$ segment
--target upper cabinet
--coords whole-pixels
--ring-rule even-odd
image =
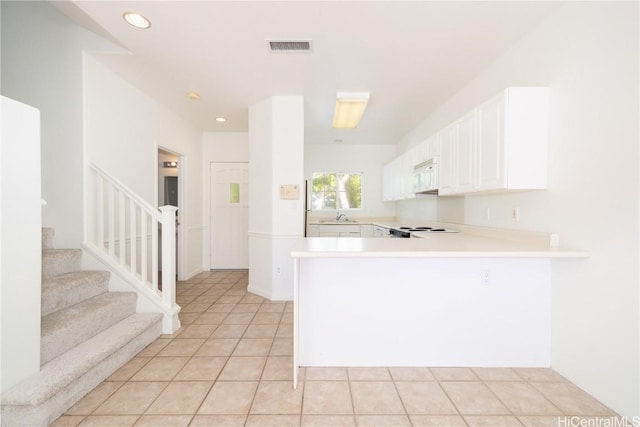
[[[478,107],[440,132],[441,153],[440,170],[441,183],[439,195],[458,195],[481,191],[544,189],[547,185],[547,150],[548,92],[547,88],[515,87],[507,89]]]
[[[439,195],[462,195],[477,192],[543,189],[547,187],[548,103],[548,89],[537,87],[512,87],[506,89],[389,163],[383,168],[383,201],[390,201],[416,197],[413,193],[413,166],[435,156],[439,156]]]
[[[440,147],[438,135],[434,135],[393,160],[383,167],[383,201],[391,201],[415,198],[414,185],[414,167],[418,164],[439,154]]]
[[[476,145],[477,137],[475,111],[466,115],[441,131],[440,186],[438,195],[445,195],[465,193],[475,191],[476,187],[478,167],[476,160]]]
[[[548,121],[548,88],[514,87],[507,90],[480,106],[477,110],[479,128],[478,153],[479,167],[478,186],[479,190],[505,189],[510,190],[543,189],[547,188]]]
[[[457,157],[456,152],[457,128],[455,124],[452,124],[447,127],[438,133],[440,145],[439,174],[439,194],[451,194],[455,192],[455,180],[454,173],[457,169],[455,165]]]

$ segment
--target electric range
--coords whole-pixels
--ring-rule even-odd
[[[407,226],[402,226],[400,227],[394,227],[390,228],[389,233],[389,237],[396,238],[412,238],[411,234],[414,232],[429,233],[458,233],[459,230],[443,228],[432,227],[424,226],[411,227]]]

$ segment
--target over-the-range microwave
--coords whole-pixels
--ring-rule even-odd
[[[438,193],[438,157],[433,157],[421,163],[417,164],[414,168],[413,183],[414,193]]]

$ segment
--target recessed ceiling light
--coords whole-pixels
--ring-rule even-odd
[[[187,95],[188,98],[192,100],[199,100],[201,95],[195,92],[188,92]]]
[[[127,12],[122,15],[126,22],[135,27],[141,29],[148,29],[151,25],[150,21],[146,18],[138,13],[131,12]]]
[[[226,122],[226,119],[222,117],[218,117],[214,120],[216,120],[216,122],[222,123]]]

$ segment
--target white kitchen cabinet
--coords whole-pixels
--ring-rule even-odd
[[[441,181],[439,195],[458,195],[481,191],[546,189],[547,165],[547,88],[514,87],[507,89],[475,109],[440,132],[441,144],[440,177]]]
[[[452,124],[439,132],[440,140],[440,172],[439,195],[453,194],[455,191],[454,177],[455,169],[456,154],[455,150],[456,130],[455,124]]]
[[[383,201],[389,201],[400,200],[410,198],[415,198],[415,194],[413,190],[413,168],[415,165],[414,154],[411,150],[396,158],[383,167]]]
[[[392,195],[391,200],[397,200],[401,199],[403,189],[402,166],[402,157],[398,157],[392,161],[391,175],[392,181]]]
[[[379,225],[375,225],[374,227],[373,225],[373,237],[378,238],[385,238],[389,237],[389,228],[380,226]]]
[[[478,161],[480,165],[478,173],[478,186],[486,188],[496,187],[501,185],[504,179],[504,152],[502,142],[502,122],[504,118],[504,96],[501,94],[478,107],[477,112],[479,141],[477,145]]]
[[[423,161],[437,157],[440,155],[440,147],[439,134],[437,133],[426,139],[424,143],[425,149],[425,156]]]
[[[475,127],[475,113],[471,112],[444,129],[441,134],[440,179],[440,187],[439,194],[442,195],[466,193],[475,191],[476,181],[476,173],[477,169],[475,151],[476,138]]]
[[[475,128],[475,114],[473,112],[456,121],[456,134],[455,146],[456,158],[454,172],[454,184],[455,192],[459,193],[463,193],[475,191],[476,181],[476,172],[477,170],[475,152],[476,139]]]
[[[383,201],[413,198],[413,166],[435,156],[439,156],[439,195],[462,195],[474,192],[539,189],[547,187],[548,101],[548,89],[535,87],[512,87],[505,90],[430,137],[422,143],[391,161],[383,170]]]
[[[323,224],[318,226],[318,237],[361,237],[361,226],[354,224],[345,225],[339,224]]]
[[[513,87],[507,89],[495,97],[484,103],[476,109],[478,130],[477,151],[477,160],[478,170],[476,188],[481,191],[498,190],[512,190],[543,189],[547,187],[548,106],[548,88]]]
[[[360,237],[367,238],[375,237],[374,236],[374,226],[370,224],[362,224],[360,227]]]
[[[419,163],[416,159],[416,146],[413,149],[408,151],[402,157],[400,171],[402,185],[399,199],[403,199],[416,198],[413,183],[414,182],[413,175],[415,165]]]
[[[414,167],[419,164],[440,154],[439,135],[436,134],[396,158],[383,167],[382,175],[383,177],[383,187],[382,201],[392,201],[408,199],[417,197],[414,191]]]
[[[428,147],[427,140],[425,140],[413,148],[413,154],[412,154],[415,164],[417,164],[421,163],[425,161],[429,158],[428,151]]]
[[[393,175],[393,164],[389,163],[383,167],[382,173],[382,177],[383,181],[382,186],[383,191],[382,198],[383,201],[393,201],[393,186],[394,182]]]

